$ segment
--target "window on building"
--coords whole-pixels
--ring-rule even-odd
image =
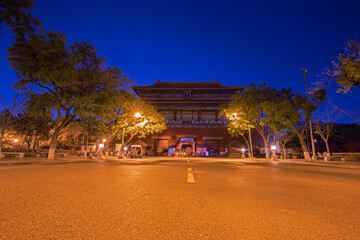
[[[198,111],[193,111],[193,119],[194,121],[198,121],[199,120]]]
[[[192,111],[183,111],[182,118],[183,121],[186,122],[191,122],[192,118]]]
[[[165,120],[169,121],[173,121],[174,119],[173,112],[171,111],[163,111],[160,113],[164,116]]]
[[[201,120],[204,121],[215,121],[216,119],[216,113],[212,111],[203,111],[202,114]]]
[[[178,121],[182,120],[181,115],[181,111],[176,111],[176,121]]]

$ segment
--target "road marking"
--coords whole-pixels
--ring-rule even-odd
[[[188,168],[187,171],[187,182],[190,183],[195,183],[193,174],[192,169],[193,168]]]

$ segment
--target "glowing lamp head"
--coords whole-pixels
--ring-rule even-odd
[[[139,118],[143,116],[138,112],[136,112],[134,116],[137,118]]]
[[[245,152],[245,149],[243,148],[240,150],[243,152]]]
[[[129,149],[126,147],[124,147],[124,151],[127,151]]]
[[[276,145],[272,145],[271,148],[271,150],[276,150]]]
[[[14,139],[14,141],[16,144],[19,140],[18,139]]]
[[[237,117],[237,113],[233,113],[232,115],[235,119]]]
[[[104,144],[107,140],[106,139],[102,139],[102,141]]]

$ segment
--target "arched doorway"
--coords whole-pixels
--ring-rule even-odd
[[[194,138],[180,138],[179,151],[183,153],[187,153],[185,154],[189,156],[194,156],[195,152],[195,143]]]

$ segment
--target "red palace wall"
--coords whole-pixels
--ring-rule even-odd
[[[217,156],[227,154],[238,153],[242,148],[247,149],[246,143],[242,137],[231,137],[226,128],[222,127],[214,127],[208,128],[204,127],[200,128],[192,127],[169,127],[168,129],[160,133],[155,134],[139,140],[145,145],[151,146],[151,153],[155,155],[160,155],[165,153],[170,148],[175,148],[177,152],[185,151],[192,152],[192,156],[199,155],[198,148],[206,148],[206,151],[214,150],[214,156]],[[260,149],[263,145],[262,140],[255,130],[252,133],[252,140],[254,149]],[[189,147],[186,149],[181,147],[187,146]]]

